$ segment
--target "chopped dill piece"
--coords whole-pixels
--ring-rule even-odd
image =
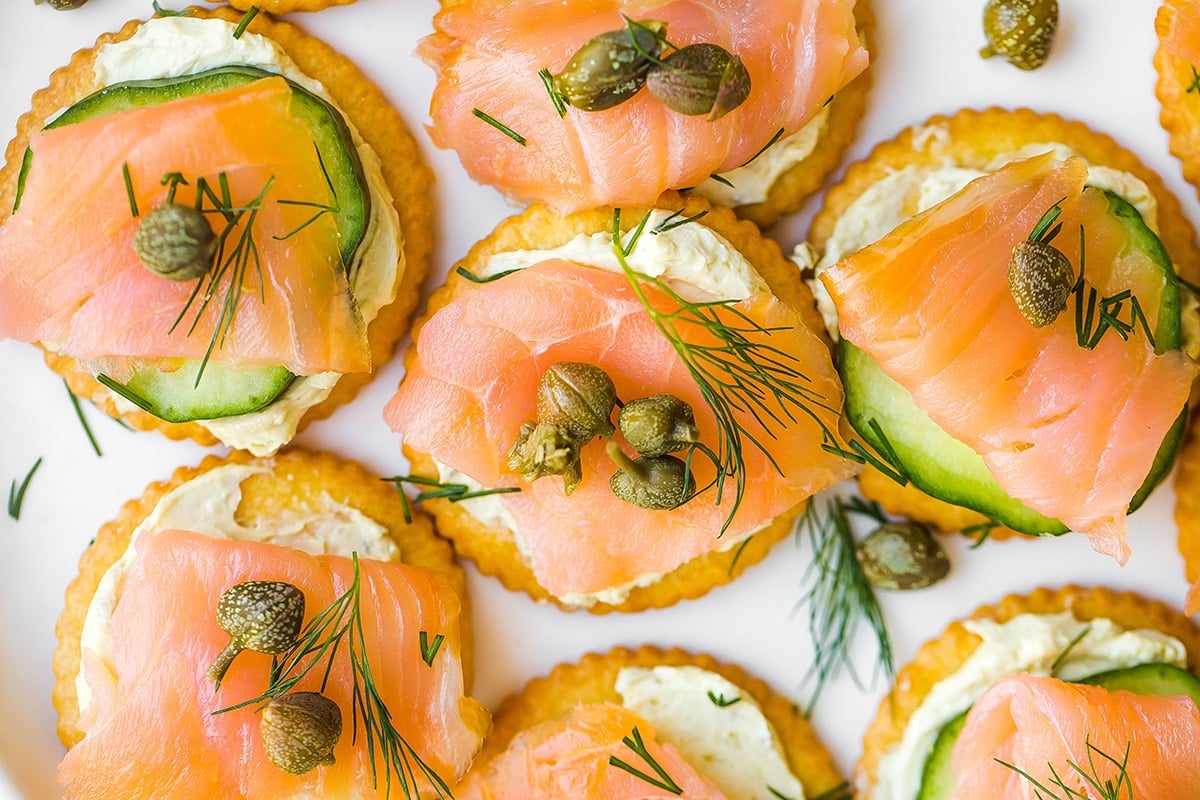
[[[290,231],[282,235],[276,235],[272,238],[280,241],[289,239],[314,223],[324,215],[339,213],[341,209],[336,190],[332,181],[320,150],[314,143],[314,148],[327,190],[332,198],[332,203],[321,203],[313,201],[281,199],[277,200],[277,204],[313,208],[317,210],[313,215]]]
[[[732,181],[722,175],[715,173],[710,173],[709,178],[730,188],[736,188]]]
[[[29,171],[31,169],[33,157],[33,152],[30,147],[26,147],[22,159],[22,163],[19,171],[12,212],[14,214],[18,211],[25,187]]]
[[[25,495],[32,478],[43,462],[43,457],[38,457],[19,485],[14,477],[10,486],[7,508],[8,514],[13,520],[18,520]]]
[[[485,488],[473,490],[465,484],[453,483],[442,483],[436,480],[417,475],[395,476],[381,478],[382,481],[393,483],[401,500],[405,521],[412,523],[411,508],[408,499],[402,488],[405,483],[417,486],[431,487],[418,493],[413,501],[417,503],[432,499],[445,499],[452,503],[474,498],[522,491],[520,487]]]
[[[753,536],[749,536],[739,543],[730,564],[727,575],[731,576],[733,575],[737,565],[745,549],[753,538]]]
[[[232,38],[236,39],[240,39],[251,22],[259,14],[259,7],[251,5],[247,10],[238,24],[232,34]]]
[[[1088,623],[1073,637],[1052,663],[1049,673],[1051,677],[1057,677],[1059,670],[1070,654],[1075,648],[1090,632],[1092,628],[1092,624]]]
[[[157,0],[152,0],[152,7],[156,16],[163,17],[178,17],[191,16],[196,10],[190,8],[185,10],[177,11],[162,8]]]
[[[136,218],[140,216],[136,198],[134,192],[131,175],[128,162],[123,162],[122,167],[123,180],[132,217]]]
[[[1156,340],[1138,298],[1129,290],[1120,291],[1110,296],[1101,298],[1097,290],[1089,285],[1085,287],[1085,244],[1083,227],[1080,225],[1080,272],[1072,291],[1076,306],[1075,321],[1077,344],[1082,348],[1090,351],[1097,347],[1109,330],[1114,331],[1124,341],[1128,341],[1129,337],[1140,327],[1152,348],[1157,348]],[[1129,305],[1129,322],[1121,319],[1127,301]]]
[[[849,782],[843,782],[815,796],[810,800],[853,800],[854,794]]]
[[[636,725],[632,730],[632,737],[623,737],[622,742],[637,755],[657,774],[658,779],[646,773],[613,755],[609,759],[610,765],[621,769],[655,787],[675,795],[681,795],[683,790],[668,774],[649,752]]]
[[[999,521],[992,519],[988,519],[987,521],[962,528],[960,533],[967,538],[974,538],[975,540],[968,548],[973,550],[977,549],[988,541],[993,530],[1002,526]]]
[[[711,690],[706,692],[709,700],[718,707],[723,708],[731,706],[741,701],[743,697],[737,696],[731,698],[727,698],[722,694],[715,693]]]
[[[1192,74],[1192,83],[1186,88],[1186,93],[1191,93],[1194,91],[1200,93],[1200,73],[1195,66],[1191,66]]]
[[[741,165],[743,167],[747,166],[753,162],[758,158],[783,137],[785,129],[781,127],[775,133],[753,156]]]
[[[551,99],[560,118],[566,117],[567,109],[567,105],[563,95],[554,88],[553,77],[548,68],[543,68],[538,73]]]
[[[503,271],[489,276],[478,276],[461,266],[457,266],[455,270],[457,274],[473,283],[480,284],[486,284],[497,280],[520,271],[520,268]]]
[[[96,381],[104,386],[148,413],[154,413],[154,407],[151,402],[135,392],[125,385],[118,382],[106,374],[101,373],[96,376]]]
[[[1085,735],[1085,746],[1087,750],[1087,769],[1071,760],[1066,762],[1068,768],[1099,794],[1094,795],[1082,792],[1067,783],[1070,773],[1064,779],[1053,765],[1047,762],[1051,775],[1050,782],[1061,794],[1043,784],[1026,771],[999,758],[993,758],[996,762],[1019,775],[1035,787],[1037,796],[1042,800],[1100,800],[1134,800],[1132,780],[1128,771],[1128,763],[1132,742],[1127,743],[1122,760],[1104,752],[1091,743],[1089,737]],[[1117,769],[1115,777],[1101,778],[1096,761],[1097,756]],[[1077,779],[1071,782],[1077,784]]]
[[[428,634],[424,629],[419,632],[419,647],[421,654],[421,658],[426,665],[432,667],[433,662],[445,638],[443,634],[437,634],[430,644],[428,640]]]
[[[176,191],[179,185],[189,185],[189,184],[182,172],[176,172],[165,173],[160,181],[161,185],[168,186],[168,191],[165,203],[169,204],[174,202]]]
[[[651,230],[651,234],[657,235],[696,221],[707,215],[708,211],[703,210],[692,216],[676,219],[684,213],[683,210],[677,210],[665,219],[657,226]]]
[[[64,378],[63,384],[66,389],[76,415],[88,439],[91,446],[97,457],[103,457],[101,449],[87,421],[78,398],[71,390]]]
[[[526,146],[528,140],[523,136],[514,130],[478,108],[472,108],[472,114],[498,130],[522,146]]]

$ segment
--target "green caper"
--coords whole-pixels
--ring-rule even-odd
[[[699,439],[699,430],[695,427],[693,409],[688,403],[669,394],[659,394],[647,397],[635,399],[626,404],[619,412],[618,423],[623,437],[641,456],[660,456],[684,449]]]
[[[637,93],[645,83],[648,70],[661,49],[660,37],[666,26],[657,22],[643,22],[620,29],[603,33],[592,38],[575,53],[561,72],[554,77],[554,88],[570,105],[585,111],[601,111],[614,107]]]
[[[57,10],[70,10],[79,8],[86,4],[89,0],[45,0],[51,7]],[[39,4],[44,0],[35,0]]]
[[[948,574],[950,565],[943,549],[928,528],[915,523],[888,522],[882,525],[873,532],[858,546],[857,555],[865,576],[874,586],[885,589],[900,590],[923,588],[938,582]]]
[[[1008,269],[1008,282],[1011,295],[1022,314],[1035,328],[1051,324],[1065,308],[1075,282],[1073,270],[1065,254],[1051,245],[1036,240],[1020,242],[1013,248]]]
[[[153,272],[170,280],[185,281],[200,277],[208,272],[211,266],[217,243],[216,238],[204,214],[191,206],[168,203],[155,208],[142,219],[134,236],[133,247],[142,263]]]
[[[555,362],[541,375],[537,389],[537,407],[538,421],[563,427],[580,446],[596,435],[609,436],[615,431],[610,418],[616,399],[616,392],[612,380],[602,369],[589,364],[577,362]]]
[[[610,478],[610,489],[620,499],[646,509],[664,510],[675,508],[688,500],[695,489],[695,481],[683,460],[670,455],[656,456],[645,456],[632,460],[622,452],[615,442],[609,441],[606,446],[606,452],[619,468]]]
[[[570,495],[581,479],[580,444],[564,427],[544,422],[535,423],[527,422],[522,427],[507,457],[508,467],[528,482],[552,475],[563,476],[565,494]]]
[[[342,716],[338,705],[317,692],[293,692],[272,700],[262,711],[260,729],[265,753],[270,761],[279,769],[290,774],[304,774],[319,765],[334,765],[333,751],[342,733]]]
[[[1024,70],[1032,70],[1041,66],[1045,61],[1053,41],[1058,21],[1058,0],[988,0],[983,13],[983,25],[988,44],[980,50],[980,55],[986,59],[994,55],[1003,55],[1008,62]]]
[[[304,593],[293,584],[277,581],[251,581],[237,584],[226,590],[219,599],[216,614],[218,624],[232,639],[216,658],[208,670],[208,676],[219,683],[235,657],[244,649],[270,654],[283,653],[294,644],[301,628],[305,607]]]
[[[668,107],[677,112],[688,115],[708,114],[708,121],[715,121],[747,100],[751,86],[750,76],[741,60],[735,55],[715,44],[701,43],[686,46],[672,53],[661,62],[652,66],[646,80],[648,90]]]

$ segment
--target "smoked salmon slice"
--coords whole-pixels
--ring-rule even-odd
[[[1166,51],[1192,65],[1200,65],[1200,8],[1194,3],[1181,2],[1172,4],[1170,14],[1161,14],[1159,20],[1167,18],[1169,23],[1164,26],[1159,22],[1160,45]]]
[[[94,699],[82,709],[79,726],[85,737],[64,758],[58,774],[68,800],[179,798],[383,797],[386,789],[381,761],[374,787],[360,708],[356,742],[352,741],[352,675],[345,646],[337,654],[325,695],[341,708],[344,731],[334,752],[335,764],[300,775],[285,774],[266,760],[254,706],[219,714],[212,712],[258,696],[267,686],[272,656],[245,651],[237,656],[217,691],[205,671],[230,638],[217,625],[215,611],[220,595],[232,585],[249,580],[286,580],[305,592],[307,622],[346,590],[353,577],[353,563],[345,557],[311,555],[281,546],[213,539],[188,531],[167,531],[136,539],[138,559],[127,576],[110,621],[112,652],[107,660],[84,644],[83,670]],[[463,774],[479,746],[487,712],[464,694],[459,624],[460,600],[448,580],[435,573],[401,564],[360,560],[361,608],[367,656],[395,728],[426,764],[451,785]],[[322,670],[314,668],[295,690],[318,691]],[[444,636],[429,665],[423,659],[422,632],[427,641]]]
[[[1101,797],[1068,762],[1078,765],[1099,783],[1125,781],[1119,796],[1162,800],[1200,797],[1200,712],[1192,698],[1150,696],[1028,675],[1019,675],[1001,680],[981,697],[970,710],[952,756],[954,798],[964,800],[1035,800],[1038,787],[999,761],[1016,766],[1047,787],[1057,789],[1051,769],[1082,797]],[[1126,777],[1104,754],[1126,765]]]
[[[600,703],[578,706],[562,719],[544,722],[519,733],[504,752],[472,774],[454,791],[457,800],[582,800],[589,797],[610,800],[666,800],[679,797],[714,800],[725,798],[718,788],[694,769],[673,745],[657,741],[652,725],[627,709],[615,704]],[[615,765],[610,759],[616,759],[643,773],[641,777]],[[626,740],[644,748],[649,759],[632,750]]]
[[[549,260],[486,284],[467,286],[426,321],[415,342],[415,356],[397,392],[385,408],[385,420],[412,447],[490,487],[521,486],[520,492],[495,496],[512,516],[540,586],[559,597],[621,587],[647,574],[669,572],[692,558],[722,547],[720,532],[734,493],[732,478],[727,480],[723,503],[716,505],[714,489],[673,510],[647,510],[616,499],[608,484],[615,469],[599,438],[582,448],[583,480],[568,497],[557,475],[526,483],[506,467],[506,456],[524,422],[535,419],[537,381],[546,368],[557,361],[580,361],[605,369],[624,401],[668,391],[692,406],[703,443],[717,448],[717,426],[701,391],[667,338],[659,332],[625,276],[561,260]],[[793,421],[780,409],[782,423],[765,431],[748,412],[738,411],[738,418],[769,450],[779,469],[748,441],[743,448],[748,491],[725,536],[746,534],[852,473],[854,465],[822,450],[823,434],[817,422],[792,408]],[[812,408],[828,429],[837,432],[842,390],[825,343],[804,325],[798,314],[771,296],[755,295],[735,307],[772,333],[749,334],[750,339],[779,349],[784,362],[806,375],[806,386],[823,399]],[[641,284],[651,304],[660,311],[677,311],[678,303],[653,286]],[[711,463],[698,455],[692,462],[700,487],[715,476]],[[708,332],[685,324],[683,338],[697,346],[715,343]],[[744,324],[729,311],[729,324]]]
[[[1153,269],[1140,268],[1123,227],[1111,218],[1103,192],[1084,189],[1088,167],[1076,158],[1059,164],[1049,154],[1015,163],[969,184],[964,190],[830,268],[820,276],[838,307],[840,335],[873,357],[886,374],[910,392],[917,405],[946,432],[978,452],[1003,490],[1032,509],[1089,536],[1095,549],[1124,561],[1130,552],[1125,539],[1127,507],[1151,470],[1159,445],[1185,406],[1198,367],[1177,349],[1159,353],[1139,328],[1126,341],[1111,330],[1092,351],[1078,345],[1074,298],[1054,323],[1037,329],[1023,317],[1009,291],[1007,273],[1012,248],[1028,236],[1046,210],[1061,200],[1063,229],[1054,242],[1079,273],[1081,225],[1086,233],[1086,279],[1105,298],[1129,289],[1138,298],[1154,330],[1165,278]]]
[[[334,203],[310,131],[290,110],[291,91],[283,78],[267,78],[229,89],[94,118],[37,133],[31,138],[31,165],[17,211],[0,228],[0,336],[43,343],[78,360],[204,358],[219,323],[222,304],[235,276],[226,274],[212,302],[196,320],[199,300],[172,330],[197,282],[165,280],[142,265],[131,245],[138,224],[123,175],[127,169],[134,203],[142,216],[165,201],[164,176],[179,172],[189,183],[176,189],[175,203],[192,204],[201,177],[217,192],[224,174],[233,206],[247,206],[266,189],[257,212],[245,214],[228,236],[227,253],[247,234],[256,246],[234,287],[241,292],[232,323],[212,359],[244,366],[285,366],[295,374],[364,372],[370,368],[369,348],[339,253],[336,228],[329,213],[304,226],[314,207],[290,203]],[[206,215],[218,235],[226,225],[220,214]]]
[[[869,56],[858,39],[851,0],[595,0],[583,1],[517,0],[500,4],[486,0],[468,0],[445,5],[434,18],[435,33],[423,40],[418,53],[439,74],[432,100],[430,134],[437,146],[456,150],[471,177],[519,201],[542,200],[562,212],[604,206],[649,205],[666,189],[696,186],[711,174],[742,166],[781,131],[789,135],[804,126],[835,93],[866,68]],[[538,72],[561,73],[574,53],[596,35],[626,27],[626,19],[665,22],[667,39],[679,47],[699,42],[718,44],[740,57],[752,79],[747,102],[714,122],[673,112],[644,90],[614,108],[592,113],[569,107],[561,119]],[[486,125],[474,112],[483,112],[526,138],[524,146]]]

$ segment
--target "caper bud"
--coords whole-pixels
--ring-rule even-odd
[[[888,522],[876,529],[858,546],[857,555],[865,576],[873,586],[885,589],[900,590],[923,588],[938,582],[948,574],[950,564],[941,546],[930,531],[924,526],[914,523]]]
[[[580,446],[596,435],[609,436],[615,431],[610,416],[616,401],[616,392],[611,378],[599,367],[579,362],[557,362],[549,367],[540,377],[537,389],[537,407],[538,421],[563,427]]]
[[[1075,280],[1070,262],[1060,250],[1043,241],[1021,241],[1012,250],[1008,271],[1008,282],[1011,295],[1023,316],[1036,328],[1051,324],[1065,308]]]
[[[695,426],[693,409],[688,403],[669,394],[659,394],[630,401],[619,411],[618,424],[622,435],[631,446],[643,456],[659,456],[684,449],[699,439],[699,432]]]
[[[168,203],[154,209],[141,220],[133,240],[133,247],[142,263],[154,273],[174,281],[192,280],[206,274],[210,269],[217,243],[216,238],[204,214],[191,206]]]
[[[317,692],[293,692],[271,701],[262,711],[260,729],[265,753],[270,761],[279,769],[290,774],[304,774],[319,765],[332,765],[334,761],[333,750],[339,740],[342,729],[342,716],[338,705]]]
[[[565,67],[554,79],[554,88],[570,105],[585,111],[600,111],[612,108],[637,93],[645,83],[651,60],[657,56],[661,48],[659,37],[666,25],[656,22],[644,22],[624,28],[599,34],[587,42],[574,54]]]
[[[86,4],[87,0],[47,0],[48,4],[53,8],[57,10],[69,10],[79,8]],[[40,4],[43,0],[35,0]]]
[[[988,44],[979,51],[985,59],[997,54],[1005,56],[1008,62],[1024,70],[1032,70],[1041,66],[1045,61],[1053,41],[1058,21],[1058,0],[988,0],[983,13],[984,30]]]
[[[610,478],[610,488],[618,498],[643,508],[659,510],[672,509],[687,501],[695,490],[695,481],[684,461],[673,456],[645,456],[632,460],[622,452],[615,442],[609,441],[606,446],[606,452],[619,468]]]
[[[570,495],[582,478],[579,449],[580,445],[564,427],[544,422],[536,424],[527,422],[522,427],[507,457],[508,467],[527,481],[533,481],[545,476],[559,475],[563,477],[565,494]]]
[[[224,591],[218,603],[216,614],[218,624],[232,639],[208,669],[208,676],[219,683],[237,654],[245,649],[268,654],[283,653],[294,644],[301,628],[305,607],[304,593],[292,584],[276,581],[251,581],[237,584]]]
[[[647,78],[647,88],[657,98],[674,111],[688,115],[708,114],[708,121],[715,121],[747,100],[751,86],[750,76],[741,60],[735,55],[715,44],[701,43],[686,46],[672,53],[661,62],[652,67]]]

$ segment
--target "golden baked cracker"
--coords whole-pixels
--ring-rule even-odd
[[[80,667],[80,638],[87,611],[104,573],[127,551],[134,531],[168,492],[204,473],[227,464],[263,464],[273,471],[254,475],[240,483],[242,498],[234,516],[240,524],[306,509],[320,510],[325,497],[354,508],[386,528],[400,551],[400,562],[445,574],[462,600],[462,657],[465,687],[470,688],[472,665],[472,643],[468,597],[464,572],[456,563],[451,546],[435,534],[429,517],[414,511],[412,523],[407,522],[396,490],[357,464],[326,454],[291,448],[259,460],[239,451],[224,458],[209,455],[196,467],[180,467],[167,481],[151,484],[139,498],[126,502],[116,519],[103,525],[80,559],[79,573],[65,591],[65,608],[56,624],[57,645],[52,659],[55,678],[52,701],[59,714],[58,733],[65,746],[74,746],[84,735],[76,727],[79,712],[75,681]],[[479,730],[486,728],[487,720],[479,719]]]
[[[621,698],[615,688],[618,672],[625,667],[696,666],[719,674],[743,690],[758,703],[782,743],[789,767],[802,784],[806,797],[816,797],[843,782],[832,758],[795,704],[737,666],[719,662],[708,655],[694,654],[678,649],[661,650],[650,645],[635,649],[617,648],[603,654],[586,654],[578,663],[558,665],[546,676],[532,680],[519,693],[506,699],[494,718],[494,727],[471,769],[480,770],[505,750],[516,735],[531,726],[563,716],[577,706],[590,703],[621,703]]]
[[[952,622],[940,636],[925,643],[911,662],[897,673],[892,691],[880,702],[876,717],[864,735],[863,753],[854,770],[854,784],[859,797],[869,797],[875,785],[881,759],[900,742],[908,722],[937,682],[953,674],[982,642],[959,622]],[[1069,585],[1058,589],[1040,588],[1027,595],[1008,595],[994,605],[980,607],[968,619],[988,619],[1003,623],[1022,613],[1049,614],[1070,611],[1081,621],[1105,617],[1125,628],[1145,628],[1159,631],[1179,639],[1187,650],[1187,668],[1200,673],[1200,627],[1184,615],[1166,605],[1132,593]]]
[[[856,198],[885,176],[910,165],[938,167],[950,162],[981,169],[998,156],[1016,151],[1029,144],[1056,143],[1067,145],[1092,165],[1105,166],[1131,173],[1145,183],[1158,203],[1159,234],[1180,276],[1193,283],[1200,282],[1200,253],[1195,244],[1195,228],[1183,213],[1181,205],[1155,172],[1144,165],[1133,153],[1117,144],[1111,137],[1091,130],[1083,123],[1065,120],[1060,116],[1023,109],[1013,111],[997,108],[978,110],[962,110],[949,117],[937,116],[902,131],[895,139],[878,144],[867,158],[850,166],[842,182],[829,190],[810,230],[809,241],[820,251],[824,250],[836,223]],[[928,496],[913,487],[886,486],[887,480],[869,469],[864,471],[861,485],[866,496],[880,501],[884,507],[907,515],[946,531],[959,530],[964,520],[985,521],[982,515],[963,517],[963,509]],[[1011,532],[999,527],[988,534],[993,538],[1006,538]]]
[[[1200,580],[1200,434],[1197,430],[1197,423],[1194,417],[1190,423],[1188,433],[1178,459],[1174,483],[1176,499],[1174,517],[1179,530],[1178,545],[1184,559],[1187,580],[1192,583]]]
[[[684,564],[654,584],[633,589],[620,605],[597,603],[587,609],[594,613],[631,612],[668,606],[682,599],[694,598],[736,577],[747,567],[763,559],[773,544],[787,536],[806,504],[799,505],[744,542],[722,552],[711,552]],[[730,209],[713,207],[703,199],[667,192],[656,202],[656,208],[681,212],[686,218],[707,211],[706,215],[692,224],[704,224],[724,237],[747,258],[778,298],[799,310],[806,325],[824,337],[822,323],[807,285],[797,279],[797,269],[783,257],[776,242],[762,237],[753,223],[738,219]],[[509,531],[483,525],[460,506],[445,500],[431,500],[424,504],[437,520],[439,533],[453,540],[458,553],[474,561],[482,573],[498,577],[507,588],[526,592],[536,599],[557,602],[563,609],[578,610],[559,602],[541,587],[519,553]],[[457,266],[480,275],[492,254],[520,249],[539,249],[563,245],[577,235],[612,230],[611,209],[590,210],[563,216],[545,206],[536,205],[500,224],[488,237],[477,243]],[[426,320],[473,285],[452,269],[445,284],[432,294],[424,313],[413,325],[414,344],[405,355],[407,368],[416,361],[416,344]],[[431,458],[405,446],[405,453],[412,463],[414,473],[436,479],[438,473]],[[623,208],[622,224],[633,228],[648,209]]]
[[[1160,122],[1167,132],[1170,152],[1181,160],[1183,176],[1194,186],[1200,186],[1200,98],[1193,88],[1196,75],[1192,65],[1180,58],[1167,52],[1160,44],[1154,56],[1153,62],[1157,73],[1156,94],[1161,103]],[[1188,5],[1188,0],[1165,0],[1156,15],[1155,28],[1160,40],[1167,34],[1177,10]]]
[[[380,366],[389,360],[398,341],[407,333],[409,319],[417,304],[433,243],[432,175],[404,121],[382,93],[349,59],[292,25],[259,14],[247,28],[278,43],[304,73],[318,79],[360,135],[377,154],[400,221],[405,265],[394,301],[380,310],[367,329],[373,365]],[[18,121],[16,137],[7,145],[5,166],[0,171],[0,225],[10,216],[16,189],[16,180],[30,136],[53,114],[93,92],[93,67],[98,49],[105,44],[129,39],[144,22],[134,19],[114,33],[102,34],[93,47],[77,51],[68,64],[51,74],[49,86],[33,95],[30,109]],[[111,392],[96,381],[75,359],[47,351],[44,358],[51,369],[63,376],[74,395],[91,400],[109,415],[122,418],[139,430],[158,430],[171,439],[192,439],[206,446],[217,443],[216,438],[197,423],[169,423],[141,410],[120,411]],[[306,412],[298,429],[327,416],[356,395],[372,379],[372,372],[343,375],[327,398]],[[236,23],[242,16],[230,8],[192,9],[196,17],[217,17]]]
[[[355,2],[355,0],[229,0],[230,5],[242,11],[248,11],[253,8],[276,15],[280,15],[295,12],[306,12],[317,11],[339,5],[345,5]]]

